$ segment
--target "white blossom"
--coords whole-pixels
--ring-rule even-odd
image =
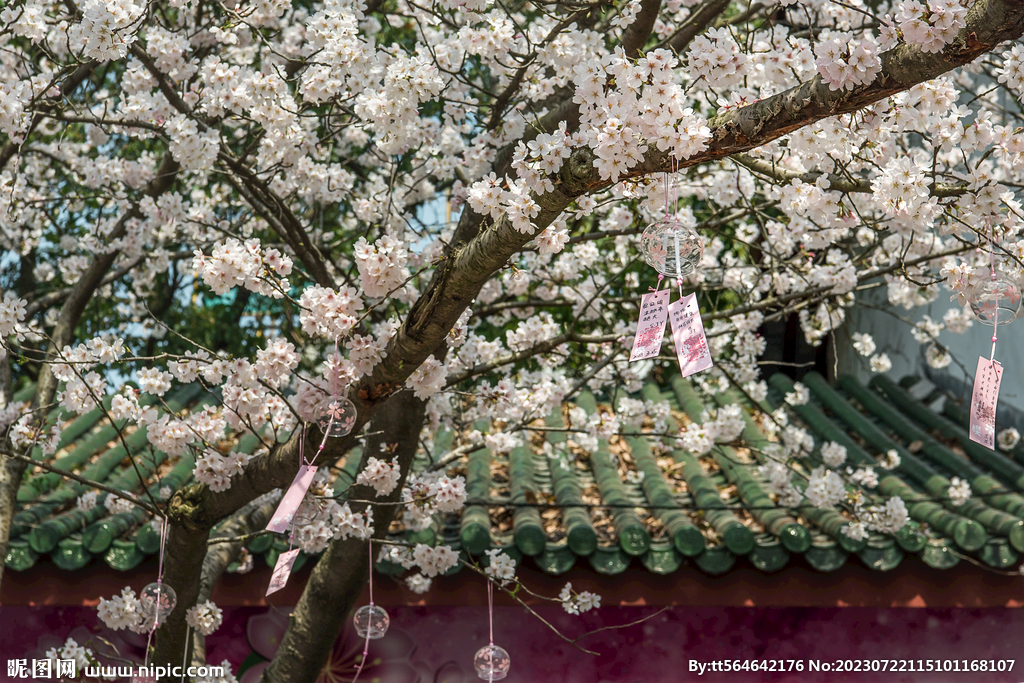
[[[388,495],[397,487],[401,473],[396,459],[390,463],[371,457],[364,468],[357,477],[356,483],[373,487],[377,496]]]
[[[186,612],[186,622],[191,628],[205,636],[212,634],[221,625],[223,618],[222,610],[211,601],[208,600],[190,607]]]
[[[1012,427],[1009,427],[999,432],[996,437],[996,441],[1000,449],[1006,451],[1012,450],[1020,441],[1020,435],[1017,429]]]
[[[956,477],[951,478],[951,484],[948,490],[948,494],[951,502],[954,506],[961,506],[971,498],[971,490],[969,482]]]
[[[458,563],[458,554],[448,546],[444,545],[433,547],[418,543],[413,550],[413,556],[423,575],[427,577],[431,577],[445,573]]]

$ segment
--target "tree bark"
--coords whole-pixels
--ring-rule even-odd
[[[632,60],[640,56],[643,48],[649,38],[661,8],[661,0],[642,0],[640,9],[633,22],[627,29],[623,36],[622,45],[625,55]]]

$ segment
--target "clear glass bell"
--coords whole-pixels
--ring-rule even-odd
[[[509,672],[511,664],[509,654],[503,648],[491,644],[478,650],[474,658],[474,667],[479,678],[486,681],[497,681],[505,678]]]
[[[1024,309],[1022,303],[1021,290],[1013,278],[997,270],[995,279],[988,277],[981,278],[977,283],[970,286],[965,293],[968,302],[973,312],[980,322],[989,325],[1002,325],[1007,324],[1019,317]]]
[[[387,612],[382,608],[371,603],[370,605],[365,605],[357,609],[353,618],[354,625],[357,635],[361,638],[366,638],[368,635],[371,640],[378,639],[384,636],[388,629],[390,622]]]
[[[695,229],[681,222],[675,216],[668,216],[647,226],[641,235],[640,250],[646,262],[664,276],[683,278],[694,272],[701,262],[704,249],[702,239]]]
[[[173,610],[176,604],[176,593],[169,585],[158,582],[147,585],[140,593],[139,598],[143,620],[147,631],[154,626],[165,623],[169,615]]]
[[[341,396],[337,396],[322,402],[315,421],[322,433],[330,437],[342,437],[351,433],[356,421],[357,412],[354,404],[346,398]]]

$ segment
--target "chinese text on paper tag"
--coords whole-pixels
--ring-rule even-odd
[[[972,397],[970,416],[970,439],[990,449],[994,449],[996,409],[999,390],[1002,374],[1002,366],[996,361],[979,357]]]
[[[656,357],[660,352],[665,327],[667,319],[670,290],[667,289],[646,294],[642,297],[637,330],[631,354],[630,361],[641,360]]]

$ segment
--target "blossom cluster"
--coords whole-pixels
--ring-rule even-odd
[[[572,589],[572,583],[567,583],[560,592],[558,596],[564,610],[570,614],[578,615],[600,607],[601,597],[598,595],[588,591],[583,591],[577,592]]]
[[[212,634],[221,624],[223,620],[223,611],[210,600],[206,600],[191,607],[186,612],[186,623],[197,632],[205,636]]]
[[[98,604],[98,615],[101,621],[109,628],[116,631],[126,629],[138,633],[144,632],[146,616],[142,605],[132,588],[124,587],[120,595],[116,595],[109,599],[100,598]]]
[[[506,554],[500,549],[492,549],[485,551],[488,561],[488,565],[484,572],[495,580],[502,585],[508,582],[515,580],[515,570],[516,564],[515,560]]]
[[[193,267],[215,294],[222,295],[238,285],[255,292],[274,298],[282,298],[291,289],[286,277],[291,273],[293,264],[291,258],[274,248],[262,249],[259,239],[249,239],[243,243],[236,239],[230,238],[221,243],[216,243],[209,257],[197,250],[192,262]]]

